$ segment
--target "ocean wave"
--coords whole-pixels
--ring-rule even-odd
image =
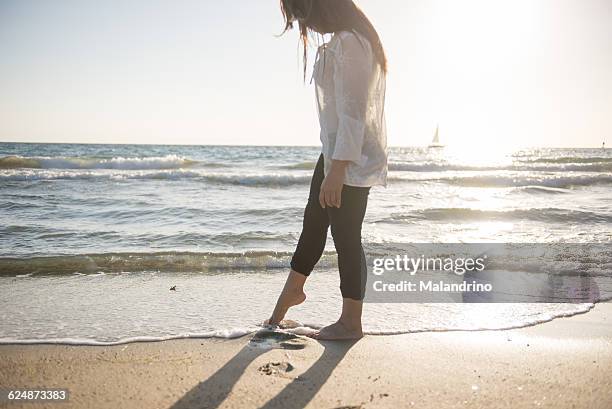
[[[612,163],[589,163],[581,164],[571,163],[560,165],[537,165],[524,163],[520,164],[497,166],[475,166],[456,164],[429,162],[414,163],[396,162],[391,162],[389,165],[389,171],[431,172],[460,171],[516,171],[535,172],[533,171],[544,172],[567,172],[571,171],[580,172],[612,172]]]
[[[300,186],[308,185],[311,180],[311,174],[269,173],[256,173],[246,174],[211,172],[199,168],[182,169],[60,169],[6,168],[0,170],[0,182],[29,182],[63,180],[109,180],[113,181],[146,180],[175,181],[189,180],[211,184],[259,187]],[[389,183],[441,183],[465,187],[522,188],[537,193],[561,193],[563,189],[575,187],[612,184],[612,173],[596,173],[594,168],[587,173],[581,174],[542,173],[524,174],[520,172],[485,174],[437,174],[427,175],[426,172],[449,170],[460,170],[455,167],[442,168],[438,165],[422,167],[419,174],[405,174],[391,173],[388,178]],[[401,169],[418,169],[412,165],[407,165]]]
[[[116,173],[111,173],[89,170],[82,171],[68,170],[53,170],[31,169],[14,169],[7,171],[0,172],[0,181],[40,181],[63,180],[113,180],[136,179],[152,179],[167,180],[196,178],[201,176],[199,172],[182,170],[156,171],[152,172],[140,171],[129,173],[124,172]]]
[[[203,175],[202,178],[210,182],[224,184],[247,186],[279,186],[302,185],[310,183],[311,177],[310,175],[299,176],[278,174],[258,175],[228,175],[210,174],[208,175]]]
[[[448,177],[412,179],[401,177],[390,177],[390,181],[419,182],[434,182],[460,186],[465,187],[488,187],[495,188],[518,187],[535,187],[566,188],[607,184],[612,184],[612,175],[608,174],[599,174],[597,175],[582,175],[570,176],[548,175],[519,176],[503,175],[450,176]]]
[[[0,276],[33,275],[52,275],[108,273],[155,271],[164,272],[206,272],[213,273],[241,269],[266,270],[284,269],[289,267],[292,253],[288,252],[264,251],[249,251],[241,253],[226,253],[204,252],[199,253],[187,252],[129,253],[109,253],[74,255],[48,256],[24,258],[0,258]],[[336,265],[334,252],[325,252],[322,257],[320,263],[322,267],[332,267]]]
[[[316,162],[310,161],[305,161],[307,162],[302,162],[293,164],[280,166],[279,168],[283,169],[296,170],[312,170],[316,167]]]
[[[400,162],[390,162],[388,166],[389,171],[400,171],[423,172],[457,171],[475,171],[498,170],[503,170],[507,167],[487,166],[481,166],[483,167],[433,162],[422,162],[420,163],[416,162],[412,163]]]
[[[468,208],[431,208],[416,211],[411,213],[403,214],[396,214],[380,221],[388,222],[418,220],[439,221],[484,221],[489,220],[500,221],[518,221],[525,220],[542,222],[581,223],[612,223],[612,215],[606,214],[600,214],[592,212],[554,208],[537,208],[508,210],[504,211],[490,210],[484,210]]]
[[[212,184],[263,187],[270,187],[300,185],[308,185],[311,180],[311,175],[273,174],[233,174],[209,173],[195,169],[189,170],[181,169],[146,171],[147,170],[133,171],[85,170],[84,171],[72,170],[13,169],[0,171],[0,181],[10,182],[15,181],[86,180],[164,180],[171,181],[190,180],[206,182]],[[443,183],[467,187],[541,187],[562,189],[577,186],[586,186],[612,183],[612,174],[598,174],[576,175],[537,174],[528,176],[496,174],[490,175],[459,176],[455,175],[436,177],[419,177],[391,175],[388,179],[390,183],[419,183],[430,182]]]
[[[20,211],[26,209],[31,209],[39,207],[38,205],[30,203],[26,203],[9,201],[7,202],[0,202],[0,209],[7,210],[16,210]]]
[[[0,169],[18,169],[22,168],[39,169],[102,169],[135,170],[172,169],[188,168],[197,165],[209,167],[215,167],[214,164],[205,164],[176,155],[167,155],[156,157],[121,157],[105,158],[71,157],[36,157],[8,156],[0,158]]]
[[[107,219],[117,221],[125,220],[129,221],[147,219],[161,220],[167,218],[171,220],[180,220],[185,221],[190,219],[224,217],[237,219],[254,217],[263,218],[267,217],[274,221],[279,220],[283,222],[289,219],[301,216],[303,212],[303,208],[254,208],[221,210],[217,209],[212,210],[207,208],[197,207],[176,206],[152,209],[149,203],[144,206],[136,208],[98,208],[94,210],[90,209],[86,209],[87,215],[96,218]],[[254,237],[249,237],[245,235],[240,235],[244,239],[256,238],[258,239],[266,235],[265,232],[248,232]],[[285,238],[277,232],[271,238],[278,239]],[[199,234],[194,238],[201,239],[204,238]],[[4,207],[0,201],[0,209]]]
[[[240,175],[213,173],[205,173],[200,171],[180,169],[152,171],[136,171],[108,172],[89,170],[83,171],[65,170],[17,169],[3,171],[0,175],[0,181],[40,181],[63,180],[179,180],[198,180],[211,183],[247,186],[279,186],[304,185],[310,183],[311,175],[306,175],[262,174]]]
[[[566,189],[558,188],[542,186],[523,186],[515,188],[515,192],[519,193],[544,194],[566,194],[570,192]]]
[[[296,233],[288,232],[254,230],[237,232],[233,231],[217,231],[218,226],[204,228],[197,222],[189,226],[190,230],[180,229],[161,232],[152,225],[145,230],[129,228],[138,225],[146,225],[150,223],[165,224],[167,218],[153,214],[144,216],[126,217],[117,221],[113,226],[119,230],[108,230],[103,227],[79,230],[57,227],[49,227],[38,225],[16,225],[0,226],[0,237],[6,237],[14,250],[6,249],[0,253],[0,257],[13,257],[18,253],[19,257],[27,255],[36,256],[50,254],[56,254],[61,251],[88,253],[94,252],[102,246],[109,252],[122,252],[126,248],[132,249],[141,248],[146,252],[152,242],[159,249],[172,249],[176,251],[189,251],[194,248],[221,249],[264,249],[271,248],[285,250],[297,240]],[[245,218],[233,216],[238,223]],[[277,219],[269,221],[268,226],[273,226]],[[120,225],[127,223],[122,232]],[[173,224],[174,215],[168,224]]]
[[[527,159],[521,161],[527,163],[612,163],[612,157],[579,157],[563,156],[565,157],[549,158],[545,158]]]
[[[0,276],[14,277],[18,276],[99,274],[152,272],[225,274],[240,271],[276,271],[288,269],[294,252],[263,250],[238,252],[120,252],[24,257],[0,257]],[[486,267],[494,270],[517,271],[563,275],[587,275],[611,277],[612,255],[606,243],[575,244],[569,243],[528,244],[524,243],[503,245],[499,244],[418,244],[365,242],[364,249],[370,265],[371,258],[388,257],[413,251],[419,254],[435,254],[439,257],[456,257],[459,252],[468,254],[485,250],[492,256]],[[336,251],[325,251],[316,267],[326,270],[337,267]],[[445,213],[444,218],[455,213],[472,217],[468,209],[428,209],[428,213]],[[401,221],[404,216],[395,215],[393,222]]]

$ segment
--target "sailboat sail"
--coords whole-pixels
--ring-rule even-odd
[[[431,148],[436,148],[443,147],[444,145],[440,143],[439,132],[439,126],[437,126],[436,129],[433,139],[430,145],[428,146]]]
[[[436,130],[434,137],[432,141],[432,145],[438,145],[440,144],[439,137],[439,127],[437,127]]]

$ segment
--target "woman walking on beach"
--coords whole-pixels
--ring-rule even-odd
[[[321,132],[322,152],[316,165],[305,210],[301,235],[291,261],[291,270],[268,324],[282,326],[282,321],[289,308],[305,301],[303,286],[324,251],[328,231],[330,227],[338,257],[341,293],[343,298],[342,312],[338,322],[323,328],[312,336],[318,339],[353,339],[363,337],[361,319],[367,272],[366,260],[361,241],[361,231],[370,188],[377,185],[387,186],[387,149],[384,110],[385,92],[386,56],[377,32],[363,12],[350,0],[281,0],[281,8],[285,21],[285,32],[293,27],[294,22],[298,22],[301,41],[304,48],[304,78],[306,74],[309,33],[333,34],[331,40],[318,48],[313,71]]]

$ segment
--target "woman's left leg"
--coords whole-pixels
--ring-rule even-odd
[[[329,224],[328,215],[325,209],[320,206],[319,199],[320,187],[324,179],[324,158],[321,154],[316,165],[311,182],[307,204],[304,213],[302,231],[290,264],[291,268],[283,289],[278,299],[271,317],[266,323],[275,325],[280,324],[289,308],[304,302],[306,297],[303,290],[304,284],[307,278],[313,270],[323,253],[325,246]]]

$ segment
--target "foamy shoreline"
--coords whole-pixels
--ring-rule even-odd
[[[463,407],[487,408],[494,407],[609,408],[612,403],[612,303],[597,304],[591,312],[522,329],[494,331],[429,333],[386,336],[368,336],[357,342],[319,342],[305,338],[253,343],[250,336],[232,340],[192,339],[98,347],[93,346],[40,345],[34,346],[2,345],[0,385],[19,388],[34,387],[69,388],[70,399],[66,407],[81,408],[191,408],[200,407],[257,408],[335,408],[340,407],[385,408],[411,407],[432,408]]]

